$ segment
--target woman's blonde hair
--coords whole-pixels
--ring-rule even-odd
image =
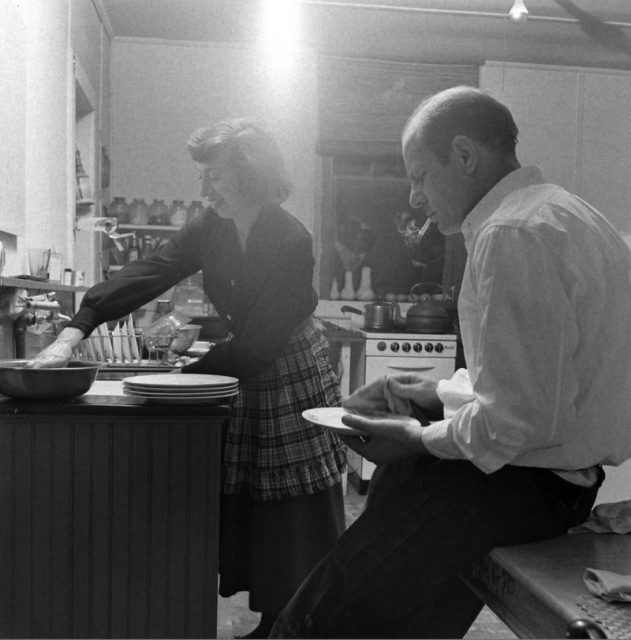
[[[221,153],[232,163],[237,171],[240,186],[248,196],[259,201],[263,204],[268,203],[280,204],[288,198],[291,192],[291,185],[280,150],[274,138],[259,124],[251,118],[238,118],[219,122],[210,127],[199,128],[190,136],[187,145],[193,159],[200,163],[209,163]]]

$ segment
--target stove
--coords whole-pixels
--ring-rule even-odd
[[[359,358],[354,385],[359,386],[369,383],[386,374],[418,373],[431,379],[437,380],[451,377],[455,370],[457,339],[456,334],[428,334],[364,331],[362,333],[365,339]],[[375,465],[348,449],[349,464],[353,472],[349,477],[360,494],[366,493]]]

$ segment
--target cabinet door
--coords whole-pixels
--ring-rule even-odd
[[[578,156],[577,133],[580,114],[579,99],[580,77],[577,69],[518,65],[499,63],[489,63],[480,68],[480,86],[509,107],[519,130],[517,150],[517,156],[522,166],[537,165],[542,169],[547,180],[560,185],[575,193],[579,186],[579,170],[580,160]]]
[[[603,213],[619,231],[631,231],[631,113],[629,106],[631,95],[631,75],[614,72],[586,72],[584,77],[583,96],[583,116],[581,130],[581,184],[578,193]]]

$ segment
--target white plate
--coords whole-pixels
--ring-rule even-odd
[[[135,398],[143,400],[147,402],[156,404],[187,405],[197,404],[208,405],[215,405],[224,403],[225,398],[221,397],[217,398],[176,398],[160,397],[150,398],[139,396],[132,394],[126,394]]]
[[[123,390],[123,394],[133,397],[159,403],[186,404],[197,404],[195,403],[205,404],[220,403],[238,394],[237,393],[206,396],[206,395],[195,396],[183,395],[172,396],[170,395],[153,395],[131,392],[127,390]]]
[[[189,395],[204,396],[213,395],[213,396],[230,393],[237,393],[240,387],[227,387],[203,389],[196,387],[135,387],[134,385],[124,384],[123,389],[137,393],[149,393],[153,395],[165,395],[170,396]]]
[[[209,350],[208,348],[191,348],[186,351],[186,355],[193,357],[200,358],[204,356]]]
[[[303,411],[301,416],[307,421],[319,426],[325,427],[344,435],[358,435],[360,432],[344,424],[341,420],[342,416],[351,413],[342,407],[322,407],[320,408],[315,408]]]
[[[209,386],[191,385],[180,386],[168,385],[159,385],[137,384],[126,379],[123,382],[123,388],[130,388],[140,390],[145,390],[159,392],[167,391],[168,392],[202,392],[231,391],[239,388],[239,384],[213,385]]]
[[[342,407],[323,407],[306,410],[302,412],[302,416],[308,421],[314,424],[325,427],[346,435],[357,435],[362,433],[359,430],[349,427],[342,422],[342,416],[347,414],[359,416],[372,419],[387,418],[407,419],[417,421],[413,418],[383,411],[361,412],[348,410]]]
[[[159,392],[131,389],[124,386],[123,391],[129,395],[135,395],[145,397],[157,397],[180,398],[201,398],[224,397],[232,396],[238,394],[238,390],[211,392],[184,392],[162,391]]]
[[[237,378],[213,374],[165,373],[163,374],[156,374],[136,376],[125,378],[123,382],[139,387],[143,387],[160,388],[169,387],[212,388],[223,387],[233,385],[239,382]]]

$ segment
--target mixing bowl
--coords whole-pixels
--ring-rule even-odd
[[[72,398],[86,393],[92,385],[96,377],[99,366],[99,362],[81,361],[71,361],[66,368],[46,368],[36,369],[26,368],[27,360],[0,360],[0,393],[14,398],[38,400],[56,400]]]

